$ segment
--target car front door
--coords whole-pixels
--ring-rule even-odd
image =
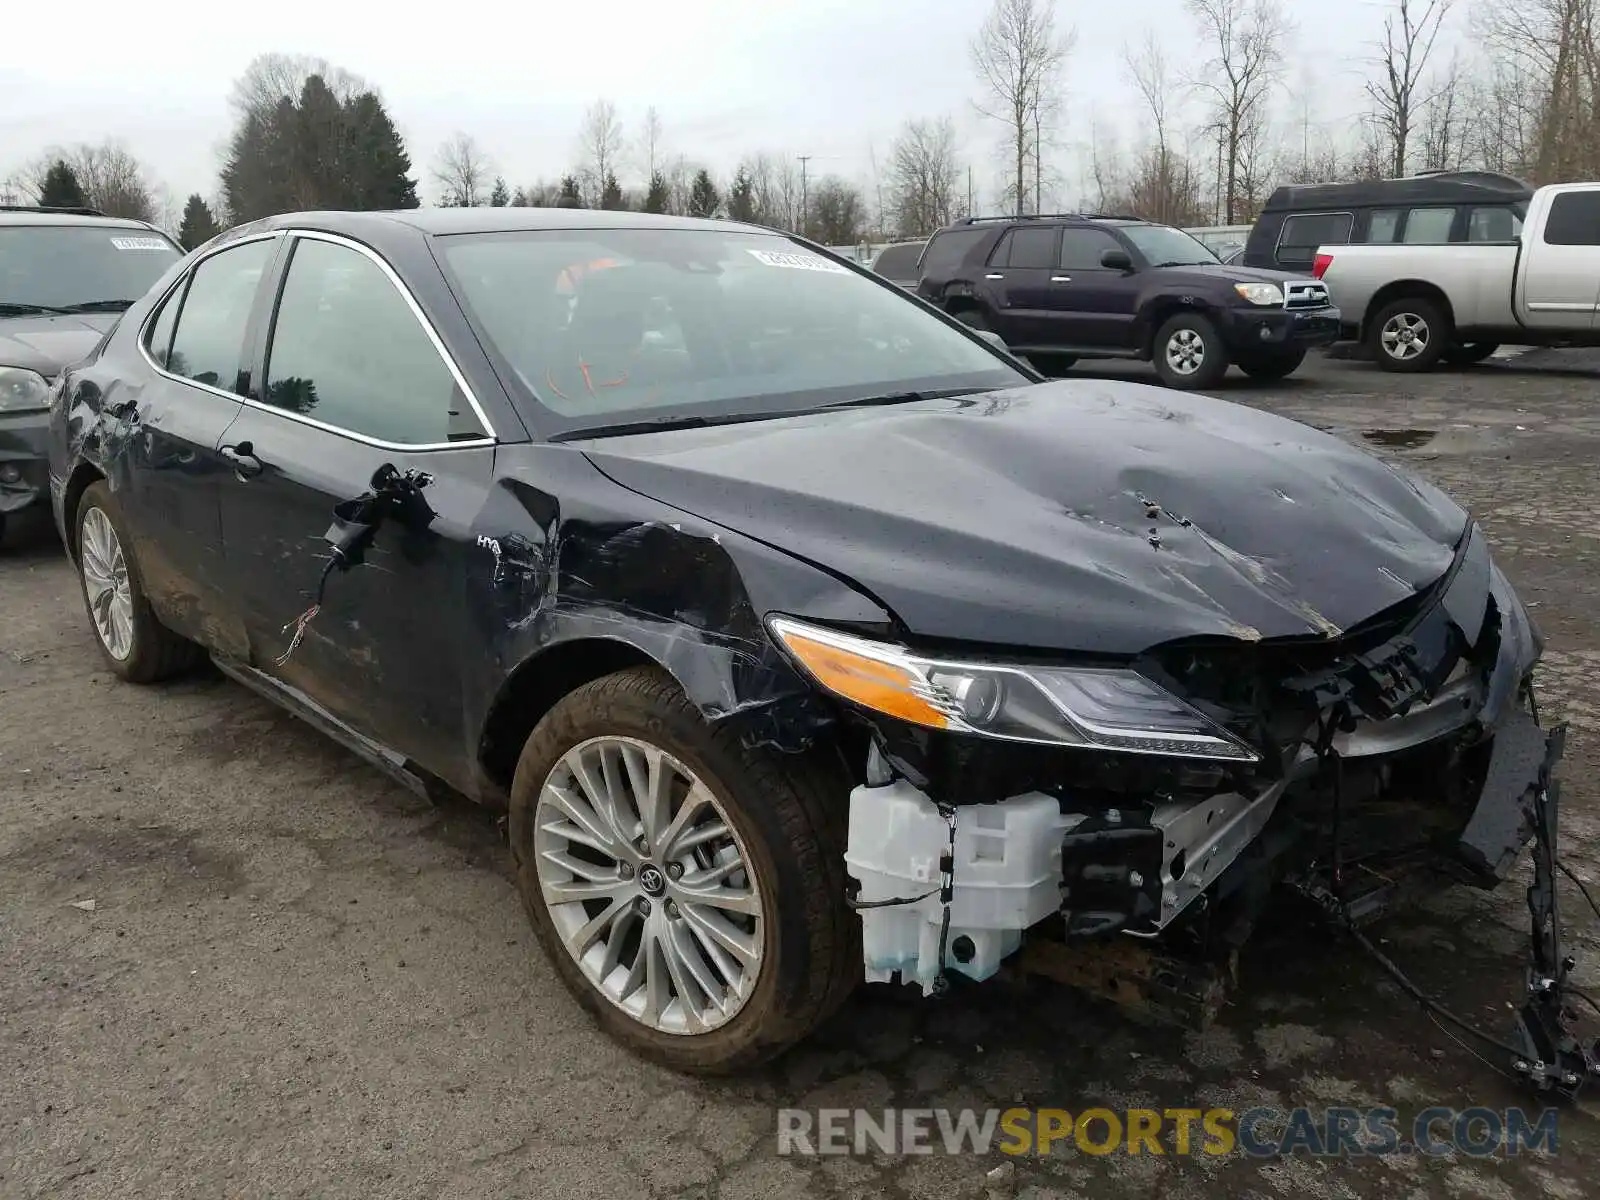
[[[331,235],[295,232],[290,243],[261,354],[261,403],[245,406],[223,440],[237,467],[222,501],[223,542],[233,588],[247,598],[251,665],[310,700],[349,727],[461,787],[470,779],[471,744],[461,705],[462,652],[468,635],[464,597],[468,569],[492,570],[492,558],[468,531],[487,500],[495,463],[493,435],[467,384],[398,277],[374,251]],[[413,475],[416,501],[385,508],[359,564],[343,571],[328,565],[335,507],[372,492],[377,474]]]
[[[244,626],[236,607],[226,600],[219,504],[223,486],[231,477],[231,466],[216,450],[222,434],[237,418],[250,385],[247,344],[257,302],[282,239],[268,236],[234,244],[203,258],[177,282],[140,332],[140,347],[149,364],[148,385],[126,396],[107,392],[101,408],[113,422],[105,441],[105,462],[128,522],[145,590],[160,617],[170,628],[224,654],[240,652],[244,644]]]
[[[1091,227],[1068,227],[1063,230],[1059,266],[1053,287],[1065,343],[1076,347],[1115,350],[1133,349],[1139,286],[1139,275],[1132,269],[1107,268],[1101,261],[1106,251],[1130,252],[1116,237],[1104,230]]]
[[[1055,273],[1060,227],[1019,225],[1006,233],[997,244],[984,276],[1000,326],[996,330],[1011,348],[1049,347],[1058,340],[1057,322],[1052,311],[1052,277]]]

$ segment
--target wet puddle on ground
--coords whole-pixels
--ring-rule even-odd
[[[1428,444],[1435,438],[1437,431],[1421,429],[1368,429],[1362,431],[1361,436],[1367,441],[1386,447],[1398,449],[1415,449]]]

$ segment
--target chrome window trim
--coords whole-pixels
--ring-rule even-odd
[[[487,434],[482,437],[434,443],[399,443],[380,439],[177,375],[156,364],[144,343],[147,328],[161,307],[158,302],[140,330],[139,349],[146,362],[162,377],[208,391],[253,409],[370,446],[407,453],[480,448],[499,444],[494,426],[449,351],[409,289],[390,265],[371,248],[344,236],[315,230],[279,229],[234,240],[201,257],[181,275],[172,287],[181,286],[206,259],[247,242],[278,237],[323,241],[355,251],[374,263],[403,299]],[[275,309],[269,316],[269,336],[277,315]],[[267,359],[270,366],[270,340]],[[171,288],[162,300],[171,295]]]
[[[486,432],[485,436],[434,443],[401,443],[388,441],[276,407],[261,401],[245,397],[244,402],[248,406],[294,420],[312,427],[376,447],[404,452],[416,452],[478,448],[495,445],[498,441],[493,425],[455,361],[409,289],[389,264],[371,248],[344,236],[320,231],[291,229],[285,231],[290,238],[321,241],[355,251],[376,265],[403,299]],[[277,317],[275,308],[270,320],[267,366],[270,372],[270,336]],[[293,260],[291,255],[287,270],[292,270]]]
[[[148,365],[159,375],[168,380],[189,386],[239,404],[248,403],[247,399],[237,393],[172,372],[157,362],[149,352],[148,337],[166,302],[170,300],[175,292],[187,284],[202,263],[228,250],[255,242],[283,236],[284,231],[274,230],[235,239],[199,256],[181,272],[173,283],[152,307],[137,331],[136,339],[138,351]]]

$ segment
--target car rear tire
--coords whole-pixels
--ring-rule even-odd
[[[1236,364],[1244,374],[1255,380],[1266,382],[1279,381],[1289,376],[1302,365],[1307,352],[1302,348],[1287,351],[1265,352],[1254,355],[1237,357]]]
[[[203,656],[201,648],[163,626],[149,604],[127,529],[105,482],[92,483],[83,493],[75,517],[74,557],[87,614],[103,659],[114,674],[128,682],[149,683],[176,676],[195,666]]]
[[[1453,343],[1444,352],[1444,360],[1451,365],[1473,365],[1484,361],[1493,355],[1500,347],[1500,343],[1490,342],[1474,342],[1472,343]]]
[[[1437,364],[1451,342],[1451,323],[1436,303],[1424,298],[1414,297],[1396,300],[1383,307],[1372,320],[1367,331],[1368,349],[1377,365],[1383,370],[1401,373],[1415,373],[1429,370]]]
[[[1212,322],[1200,312],[1185,311],[1172,316],[1159,329],[1153,343],[1154,367],[1162,383],[1169,387],[1186,390],[1214,387],[1224,376],[1229,364],[1227,351]]]
[[[978,332],[992,332],[991,327],[981,310],[974,308],[964,308],[956,311],[952,314],[957,320]]]
[[[509,833],[521,896],[531,924],[565,985],[606,1032],[645,1058],[688,1074],[713,1075],[749,1070],[800,1041],[845,1000],[861,976],[859,923],[846,907],[843,853],[848,783],[838,771],[746,747],[733,731],[708,725],[670,677],[652,667],[605,676],[570,693],[539,722],[522,750],[511,789]]]

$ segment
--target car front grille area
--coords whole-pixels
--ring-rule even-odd
[[[1285,307],[1291,310],[1319,308],[1329,305],[1329,294],[1325,285],[1319,281],[1293,281],[1285,285]]]

